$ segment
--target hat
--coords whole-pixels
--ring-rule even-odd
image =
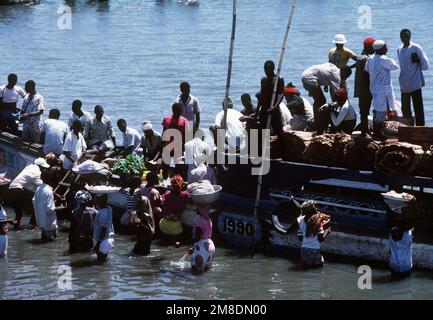
[[[233,108],[233,102],[231,98],[232,97],[228,97],[227,102],[227,107],[229,108]],[[225,102],[225,97],[222,101],[223,107]]]
[[[312,200],[305,201],[307,202],[302,203],[301,208],[303,214],[306,215],[311,215],[317,212],[316,203],[316,202]]]
[[[373,49],[375,50],[379,50],[383,48],[386,44],[385,41],[381,40],[376,40],[373,44]]]
[[[50,166],[44,158],[37,158],[34,162],[34,164],[45,168],[50,168]]]
[[[148,131],[153,130],[153,127],[150,121],[144,121],[142,126],[142,130],[144,131]]]
[[[363,45],[368,47],[372,47],[374,43],[376,40],[375,38],[371,37],[367,38],[366,38],[363,43]]]
[[[288,86],[284,88],[284,93],[289,94],[294,94],[299,93],[298,88],[297,90],[296,86],[292,85],[290,86]]]
[[[348,94],[346,90],[347,89],[342,88],[340,89],[338,89],[335,91],[333,96],[336,97],[337,97],[347,100],[348,98]]]
[[[347,43],[347,41],[344,35],[342,34],[338,34],[334,36],[333,43],[338,44],[343,44]]]

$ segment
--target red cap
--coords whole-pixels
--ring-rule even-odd
[[[290,86],[292,87],[285,87],[284,89],[284,93],[289,94],[294,94],[298,93],[298,91],[296,87],[294,86]]]
[[[374,43],[376,40],[375,38],[369,37],[370,38],[366,38],[363,43],[365,45],[363,46],[372,47]]]

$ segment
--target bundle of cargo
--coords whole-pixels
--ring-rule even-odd
[[[430,151],[426,151],[422,156],[421,160],[414,174],[420,176],[429,177],[433,178],[433,153]]]
[[[303,158],[305,162],[313,164],[326,165],[331,166],[335,165],[339,165],[339,158],[346,143],[351,140],[351,136],[341,133],[335,134],[326,134],[315,136],[310,143],[304,153]]]
[[[274,150],[274,155],[279,155],[279,157],[286,161],[301,161],[304,153],[308,146],[311,142],[313,138],[313,133],[311,132],[298,131],[288,130],[284,130],[277,142],[272,142],[271,138],[271,158],[273,153],[272,150]],[[272,148],[272,143],[274,143],[275,148]]]
[[[354,170],[374,170],[375,164],[375,157],[376,153],[380,148],[380,143],[370,139],[360,138],[346,141],[340,144],[340,148],[338,151],[338,157],[336,163],[339,166]]]
[[[407,125],[399,121],[385,121],[384,124],[384,128],[383,132],[386,137],[389,138],[398,138],[398,134],[400,126],[401,127],[407,127]]]
[[[383,146],[377,151],[375,159],[375,166],[376,170],[383,173],[400,174],[405,175],[414,173],[417,169],[422,159],[424,152],[421,146],[403,142],[395,142]]]

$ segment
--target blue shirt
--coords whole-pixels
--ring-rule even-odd
[[[412,262],[412,230],[407,230],[409,231],[404,232],[402,239],[396,242],[391,235],[388,240],[388,245],[390,249],[389,264],[390,268],[394,271],[399,272],[406,272],[411,270],[413,265]]]
[[[110,206],[107,206],[107,207],[100,209],[96,215],[96,216],[93,223],[94,225],[94,231],[93,236],[95,241],[96,241],[100,240],[100,236],[102,228],[107,228],[105,236],[103,240],[105,240],[109,238],[114,236],[114,229],[112,219],[112,210]]]
[[[422,70],[429,70],[429,61],[426,55],[421,46],[415,43],[411,42],[409,46],[406,48],[402,45],[397,49],[397,53],[401,70],[399,80],[402,93],[409,93],[420,89],[425,86],[424,76]],[[412,63],[412,54],[416,52],[420,60],[420,63]]]

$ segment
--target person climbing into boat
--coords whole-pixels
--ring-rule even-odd
[[[335,91],[340,88],[341,82],[341,78],[340,69],[331,63],[326,63],[318,65],[314,65],[308,68],[303,72],[301,77],[304,88],[314,100],[313,105],[313,110],[316,127],[317,125],[316,121],[317,119],[317,114],[321,106],[323,106],[327,101],[321,87],[323,86],[326,93],[330,90],[331,100]]]
[[[210,204],[199,204],[198,209],[200,214],[198,218],[196,219],[194,227],[192,231],[193,235],[194,243],[192,248],[187,251],[188,254],[191,255],[191,267],[192,271],[198,273],[202,273],[208,271],[211,267],[213,262],[215,251],[215,246],[211,238],[213,229],[212,222],[209,216],[209,212]]]
[[[227,107],[227,118],[226,122],[225,131],[219,129],[224,128],[224,110],[217,113],[214,124],[208,128],[213,137],[215,146],[219,146],[218,142],[220,138],[224,143],[224,148],[228,148],[231,147],[238,151],[243,145],[245,137],[245,124],[239,120],[244,116],[240,112],[234,109],[234,105],[232,99],[228,96]],[[225,104],[223,98],[222,106],[223,110]]]
[[[355,111],[348,99],[347,91],[344,89],[339,89],[335,91],[333,98],[333,102],[329,104],[326,104],[319,109],[318,118],[316,122],[317,124],[317,129],[316,134],[318,135],[322,134],[327,131],[329,124],[330,126],[330,133],[342,132],[351,135],[356,125],[356,120],[357,116]]]
[[[108,198],[107,194],[103,194],[96,197],[96,202],[98,211],[94,219],[93,226],[93,244],[94,242],[93,252],[96,253],[99,262],[103,262],[107,261],[108,257],[112,250],[114,246],[114,229],[112,219],[112,208],[108,204]]]
[[[17,118],[14,114],[16,114],[18,110],[17,108],[17,104],[19,97],[24,98],[26,93],[21,87],[17,85],[18,79],[17,74],[8,74],[8,82],[6,85],[0,86],[0,131],[7,131],[13,134],[17,134],[18,131]]]
[[[72,127],[72,131],[67,134],[64,144],[63,149],[63,153],[61,157],[60,157],[63,163],[63,169],[69,170],[76,166],[78,161],[86,151],[87,145],[83,136],[81,132],[83,129],[81,120],[74,120]]]
[[[30,225],[36,225],[35,214],[32,200],[36,190],[43,182],[41,179],[41,173],[50,167],[44,158],[36,158],[33,164],[26,166],[10,184],[8,192],[6,196],[6,204],[14,210],[15,214],[15,219],[17,222],[14,226],[14,230],[19,230],[22,217],[24,212],[28,213],[31,216],[30,221]]]
[[[106,116],[104,113],[104,108],[100,105],[96,105],[94,109],[95,117],[90,120],[84,130],[84,136],[87,142],[89,147],[94,149],[95,152],[103,152],[107,150],[113,149],[116,144],[115,133],[114,133],[110,117]]]
[[[49,170],[45,170],[41,172],[41,179],[43,182],[36,191],[32,200],[33,202],[33,207],[35,212],[36,222],[38,226],[41,230],[41,237],[42,241],[53,241],[57,237],[58,233],[57,217],[56,212],[64,209],[64,206],[56,206],[54,199],[54,193],[53,189],[55,186]]]
[[[370,85],[370,91],[372,94],[373,116],[373,136],[378,139],[384,139],[385,137],[383,133],[384,127],[384,123],[387,118],[387,109],[396,110],[395,98],[394,91],[391,79],[391,72],[398,69],[397,63],[392,59],[386,56],[388,49],[384,40],[376,40],[373,45],[375,52],[373,55],[368,58],[365,69],[369,73]]]
[[[79,190],[74,197],[77,204],[77,207],[72,211],[70,228],[68,240],[69,244],[69,252],[72,253],[90,251],[93,247],[93,221],[98,211],[94,208],[92,196],[87,190]]]
[[[141,136],[137,130],[128,126],[126,120],[124,119],[119,119],[117,122],[118,129],[122,132],[123,136],[123,149],[120,154],[122,156],[126,156],[130,154],[137,154],[139,148],[141,144]]]
[[[252,101],[251,97],[249,93],[245,93],[241,95],[241,102],[244,108],[239,112],[241,112],[243,116],[249,116],[253,115],[256,111],[256,107],[252,102]]]
[[[182,106],[182,111],[181,115],[187,119],[194,132],[199,128],[200,122],[200,118],[201,108],[198,99],[194,96],[190,94],[190,84],[187,82],[182,82],[180,85],[180,92],[181,92],[174,102],[174,103],[178,103]]]
[[[188,190],[183,190],[183,186],[184,182],[183,178],[177,174],[171,180],[171,190],[166,192],[162,197],[163,204],[163,208],[162,212],[163,218],[160,220],[159,225],[161,231],[164,238],[170,243],[178,241],[180,236],[183,232],[183,228],[181,222],[182,213],[185,211],[187,205],[190,198]]]
[[[408,29],[403,29],[400,33],[400,38],[402,43],[397,50],[398,58],[401,70],[399,78],[402,105],[403,117],[413,120],[411,108],[411,97],[415,114],[415,126],[425,126],[424,107],[422,93],[422,89],[425,85],[425,81],[423,71],[429,70],[429,61],[427,55],[420,45],[411,41],[411,31]]]
[[[23,100],[23,102],[20,113],[20,119],[23,123],[22,140],[33,143],[39,143],[40,139],[42,124],[42,115],[44,111],[45,105],[44,98],[36,90],[36,83],[32,80],[30,80],[25,83],[25,90],[27,93]]]
[[[49,118],[44,121],[42,126],[41,133],[41,144],[43,144],[43,150],[45,154],[52,153],[59,157],[63,152],[63,148],[66,137],[69,131],[67,124],[60,120],[60,110],[56,108],[49,110]]]
[[[354,95],[354,97],[357,97],[359,101],[359,106],[361,137],[367,137],[369,132],[368,123],[368,118],[370,111],[372,100],[372,96],[370,90],[370,84],[369,75],[365,69],[368,58],[374,53],[373,45],[376,40],[375,38],[369,37],[364,40],[363,45],[364,47],[361,56],[359,56],[356,65]]]
[[[357,55],[350,49],[344,46],[348,42],[343,34],[338,34],[334,36],[333,43],[335,44],[335,48],[330,49],[328,56],[329,62],[333,64],[339,68],[341,68],[347,65],[350,59],[357,61]]]
[[[150,248],[152,239],[155,233],[155,221],[150,200],[143,195],[137,204],[137,211],[135,223],[136,229],[136,233],[137,241],[133,249],[132,253],[139,255],[148,255],[150,252]]]
[[[313,108],[309,101],[303,97],[301,95],[298,89],[290,82],[284,89],[284,93],[287,107],[291,114],[292,118],[290,121],[290,126],[292,130],[303,131],[314,131],[314,119]]]
[[[162,139],[161,134],[155,131],[151,122],[149,121],[144,121],[142,125],[143,134],[141,140],[141,146],[144,159],[146,163],[151,165],[156,172],[159,171],[162,161]]]
[[[320,250],[321,244],[330,233],[332,229],[328,228],[325,229],[325,225],[330,221],[330,217],[318,211],[314,202],[307,202],[302,208],[304,215],[298,218],[299,227],[298,232],[298,238],[301,242],[301,263],[306,268],[312,268],[323,267],[324,263],[324,260]]]
[[[68,123],[68,127],[72,130],[73,123],[75,120],[79,120],[82,124],[83,128],[86,128],[89,123],[93,117],[92,116],[89,112],[82,110],[82,102],[79,100],[74,100],[72,103],[72,113],[69,118]]]
[[[163,172],[162,172],[164,180],[168,178],[168,172],[172,161],[178,161],[172,158],[177,154],[182,155],[184,151],[184,147],[186,140],[186,134],[190,129],[188,119],[182,116],[183,108],[182,104],[178,103],[174,103],[172,106],[172,114],[164,117],[162,123],[163,131],[163,135],[168,130],[176,130],[181,135],[180,140],[176,138],[176,142],[174,136],[170,134],[167,135],[170,136],[170,140],[164,141],[163,144],[163,149],[169,145],[173,144],[172,147],[175,148],[171,150],[168,158],[166,159],[163,158],[162,167]]]

